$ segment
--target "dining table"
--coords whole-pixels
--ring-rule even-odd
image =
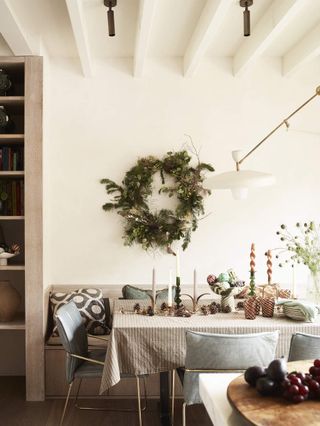
[[[179,367],[184,366],[186,347],[185,335],[187,330],[225,334],[245,334],[279,330],[279,339],[276,352],[277,357],[288,355],[291,337],[293,333],[299,332],[320,335],[320,317],[312,323],[291,320],[280,313],[276,313],[273,318],[266,318],[258,315],[254,321],[245,319],[243,310],[227,313],[217,313],[213,315],[205,315],[200,312],[188,317],[178,317],[169,315],[165,312],[161,312],[158,306],[155,316],[143,315],[134,312],[134,305],[138,302],[142,310],[151,303],[146,300],[133,300],[115,299],[113,303],[113,320],[100,387],[100,394],[104,394],[110,388],[119,382],[121,374],[142,375],[160,373],[160,409],[161,425],[170,425],[169,394],[169,372]],[[209,300],[202,303],[210,303]],[[187,307],[187,302],[183,301]]]

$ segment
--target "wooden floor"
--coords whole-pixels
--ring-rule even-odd
[[[24,378],[20,377],[0,377],[0,426],[58,426],[63,406],[63,400],[48,400],[44,402],[25,402],[25,387]],[[69,426],[132,426],[138,425],[137,413],[131,413],[92,411],[85,411],[74,408],[71,402],[64,425]],[[198,406],[187,408],[187,422],[188,426],[213,426],[203,406]],[[158,401],[154,400],[149,400],[147,409],[143,414],[143,426],[160,426]],[[108,406],[114,408],[135,407],[135,401],[131,400],[91,401],[80,401],[89,403],[90,405],[103,403],[104,406]],[[182,425],[181,412],[182,400],[176,400],[176,407],[175,426]]]

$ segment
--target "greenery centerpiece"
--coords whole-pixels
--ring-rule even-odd
[[[289,257],[278,264],[281,268],[286,264],[290,264],[294,268],[294,263],[306,265],[310,271],[312,287],[309,289],[308,294],[311,300],[320,305],[320,226],[312,221],[304,223],[297,222],[295,228],[295,232],[290,231],[285,224],[282,224],[277,234],[282,242],[285,243],[285,247],[278,248],[279,252],[276,256],[278,259],[280,254],[284,253],[289,254]]]

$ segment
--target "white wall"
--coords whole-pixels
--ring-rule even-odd
[[[121,239],[122,229],[120,217],[115,213],[105,213],[101,207],[107,198],[104,188],[99,182],[100,178],[108,177],[120,183],[126,171],[141,157],[152,154],[161,157],[169,150],[179,150],[186,139],[184,134],[191,135],[195,144],[201,148],[201,159],[213,163],[217,173],[232,169],[231,149],[249,149],[296,107],[313,94],[318,82],[319,66],[314,67],[314,72],[289,79],[282,78],[280,61],[273,59],[260,61],[251,73],[242,78],[234,78],[230,72],[231,64],[227,58],[217,62],[205,61],[193,79],[182,78],[180,60],[149,61],[144,79],[134,79],[131,74],[131,60],[114,61],[114,65],[98,64],[95,78],[87,79],[81,77],[79,63],[66,60],[50,64],[50,104],[46,118],[50,124],[50,138],[46,138],[44,149],[46,209],[45,267],[47,284],[113,284],[118,285],[150,282],[152,267],[156,266],[159,283],[165,283],[168,276],[168,269],[174,266],[174,256],[146,254],[139,246],[125,247]],[[318,195],[320,175],[319,167],[320,135],[280,131],[244,163],[244,167],[274,173],[277,178],[277,185],[254,192],[245,202],[234,201],[229,192],[217,191],[206,201],[206,212],[212,214],[200,223],[190,245],[182,257],[182,283],[191,283],[193,267],[198,269],[199,281],[204,282],[208,273],[219,273],[232,266],[243,279],[248,280],[250,243],[255,241],[257,253],[256,264],[258,282],[266,282],[266,267],[265,250],[280,245],[275,233],[282,222],[293,226],[299,220],[319,220],[320,202]],[[320,106],[318,98],[291,123],[293,127],[320,131],[318,124]],[[274,261],[274,280],[286,284],[291,282],[291,269],[280,270]],[[303,282],[308,274],[302,267],[298,274],[297,280]]]

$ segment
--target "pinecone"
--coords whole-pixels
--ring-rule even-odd
[[[201,311],[203,314],[204,315],[208,315],[209,311],[208,313],[208,306],[206,305],[202,305],[201,307]]]
[[[136,303],[133,308],[134,313],[139,313],[141,312],[141,308],[139,303]]]
[[[176,310],[175,315],[175,316],[179,317],[183,317],[184,315],[185,310],[184,306],[182,306]]]
[[[223,313],[230,313],[231,311],[231,307],[228,305],[224,308]]]
[[[164,302],[163,302],[160,307],[161,312],[162,311],[164,311],[168,310],[168,304]]]
[[[212,304],[214,303],[210,304],[209,308],[210,314],[214,314],[218,313],[218,306],[217,308],[216,304]]]
[[[244,303],[245,302],[241,301],[237,303],[237,309],[242,309],[240,310],[244,309]]]
[[[148,316],[154,316],[154,311],[152,307],[150,306],[148,306],[147,311],[148,312],[146,312]]]

